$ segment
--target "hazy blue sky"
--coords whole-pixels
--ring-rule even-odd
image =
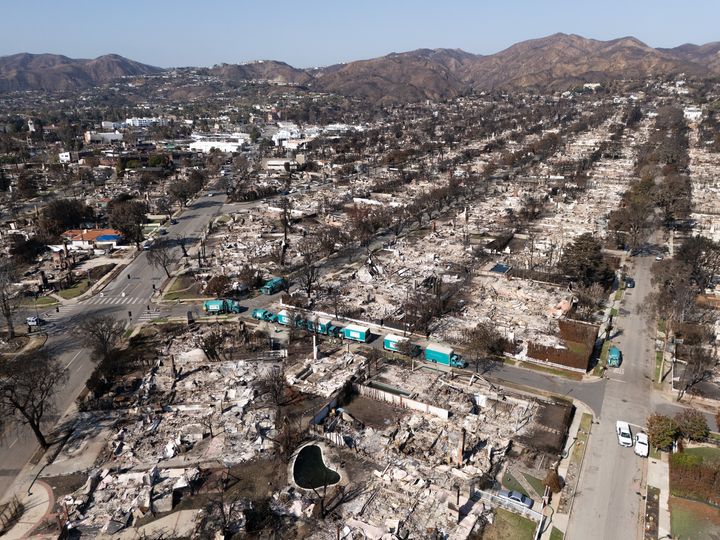
[[[720,3],[715,0],[596,0],[592,3],[581,0],[456,0],[326,0],[322,1],[248,0],[120,0],[113,2],[98,0],[6,0],[0,8],[3,23],[0,35],[0,56],[20,52],[49,52],[84,58],[114,53],[157,66],[211,65],[222,62],[234,63],[257,59],[280,59],[298,67],[318,66],[427,47],[460,48],[473,53],[492,54],[516,42],[560,32],[573,33],[601,40],[632,35],[655,47],[673,47],[687,42],[700,43],[720,40]]]

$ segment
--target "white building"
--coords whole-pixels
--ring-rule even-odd
[[[286,172],[285,165],[287,162],[291,171],[297,170],[298,164],[295,160],[289,159],[264,159],[264,167],[267,171],[278,172]]]
[[[106,121],[101,121],[101,126],[103,130],[117,130],[121,128],[122,124],[118,122]]]
[[[60,152],[58,156],[60,164],[61,163],[70,163],[72,160],[71,152]]]
[[[692,122],[700,120],[702,117],[702,111],[699,107],[693,106],[684,108],[684,118],[687,120]]]
[[[168,125],[168,121],[166,118],[152,117],[135,117],[131,118],[127,118],[125,121],[125,125],[129,127],[148,127],[156,125],[163,126]]]
[[[123,134],[118,132],[105,132],[87,131],[84,135],[84,139],[86,143],[110,143],[124,140],[123,139]]]
[[[239,133],[210,135],[192,134],[193,141],[189,146],[190,150],[199,152],[208,153],[213,149],[226,153],[239,152],[247,145],[250,139],[250,135],[245,133]]]

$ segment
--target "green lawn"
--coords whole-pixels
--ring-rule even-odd
[[[654,376],[654,380],[656,384],[660,384],[660,380],[662,373],[661,373],[663,358],[663,352],[661,351],[656,352],[655,365]]]
[[[21,306],[31,308],[35,307],[36,304],[38,308],[53,306],[59,302],[55,298],[48,296],[40,296],[36,301],[31,298],[24,298],[20,303]]]
[[[670,496],[670,502],[669,500],[671,515],[671,530],[673,538],[684,539],[710,539],[720,537],[720,512],[717,507],[695,501]]]
[[[618,316],[619,312],[620,311],[616,308],[612,308],[611,311],[611,315],[614,319],[615,318]]]
[[[596,376],[601,377],[606,367],[608,351],[611,345],[610,341],[606,340],[603,343],[598,361],[593,369],[592,374]]]
[[[531,520],[498,507],[495,511],[495,517],[492,525],[488,526],[483,533],[482,540],[532,540],[536,529],[536,524]]]
[[[503,477],[502,482],[503,487],[508,490],[517,491],[526,495],[530,497],[531,496],[527,491],[516,479],[512,474],[506,472]]]
[[[720,448],[704,447],[697,447],[695,448],[687,448],[684,450],[686,454],[692,455],[699,456],[705,461],[714,460],[720,460]]]
[[[655,459],[657,460],[661,459],[661,455],[660,450],[659,450],[655,447],[652,445],[650,445],[649,452],[649,456],[651,459]]]
[[[539,496],[543,496],[545,487],[542,480],[534,476],[524,473],[522,473],[524,477],[527,482],[535,491]]]
[[[63,289],[58,292],[58,295],[64,299],[71,299],[81,295],[85,292],[90,288],[90,281],[87,279],[82,279],[71,287],[66,289]]]
[[[199,284],[190,276],[183,275],[176,278],[173,282],[170,288],[163,298],[165,300],[183,300],[204,297],[204,295],[199,292]]]
[[[581,419],[576,441],[573,446],[570,459],[574,463],[579,467],[584,455],[587,443],[589,433],[592,422],[592,415],[588,413],[583,413]]]
[[[574,380],[582,380],[583,377],[581,373],[578,373],[557,368],[554,368],[538,365],[532,362],[523,362],[522,366],[536,371],[540,371],[546,373]]]
[[[660,319],[659,321],[658,319],[658,331],[661,333],[665,333],[666,327],[666,323],[664,319]]]
[[[551,532],[550,539],[551,540],[562,540],[564,539],[564,535],[560,530],[555,527],[553,527]]]

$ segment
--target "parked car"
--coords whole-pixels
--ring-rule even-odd
[[[638,456],[643,457],[648,457],[649,453],[649,447],[648,438],[647,434],[642,432],[635,435],[635,444],[634,451]]]
[[[168,233],[168,231],[166,229],[162,228],[158,231],[160,235],[167,235]]]
[[[627,447],[633,447],[633,438],[632,433],[630,427],[628,423],[623,421],[616,421],[616,432],[618,437],[618,441],[620,446]]]
[[[32,316],[26,318],[26,324],[29,326],[40,326],[44,323],[43,319],[42,319],[38,317]]]
[[[626,287],[629,288],[634,288],[635,286],[635,282],[633,278],[629,277],[628,276],[625,280]]]
[[[170,222],[172,225],[176,225],[178,223],[177,219],[173,218],[170,221]]]
[[[661,255],[657,255],[655,258],[656,261],[662,261],[664,257]]]
[[[499,496],[519,503],[531,509],[535,502],[527,496],[517,491],[500,490],[498,493]]]

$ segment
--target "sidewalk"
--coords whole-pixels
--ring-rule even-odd
[[[671,519],[669,505],[670,488],[669,485],[669,471],[668,454],[663,452],[660,459],[648,458],[648,464],[647,485],[660,489],[658,528],[658,538],[670,537],[671,529]]]
[[[118,259],[118,261],[115,268],[103,275],[100,279],[90,286],[88,290],[81,294],[71,299],[65,299],[56,293],[52,293],[49,295],[61,305],[68,305],[75,304],[93,296],[97,292],[101,290],[121,272],[129,264],[135,259],[133,258]]]
[[[24,508],[23,514],[18,522],[7,532],[3,535],[3,539],[13,540],[32,537],[32,531],[48,519],[53,510],[55,501],[53,496],[51,486],[40,480],[35,481],[30,491],[29,496],[27,490],[33,480],[29,477],[26,482],[21,486],[22,490],[22,494],[18,497]]]
[[[593,411],[580,401],[574,400],[576,411],[569,430],[563,453],[566,457],[562,458],[558,466],[558,474],[565,480],[572,455],[572,449],[579,430],[583,413],[588,413],[594,417]],[[560,513],[559,508],[562,492],[557,494],[553,494],[550,505],[551,510],[543,532],[541,536],[541,540],[549,540],[553,527],[558,528],[564,534],[568,527],[570,516],[573,510],[573,506],[571,502],[568,513]],[[577,472],[578,476],[570,481],[575,485],[567,486],[573,490],[573,495],[579,480],[579,476],[582,472],[582,464]]]

